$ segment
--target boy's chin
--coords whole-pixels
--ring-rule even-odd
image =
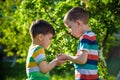
[[[72,35],[73,38],[79,39],[81,37],[74,36]]]
[[[80,38],[80,36],[75,35],[71,35],[76,38]]]
[[[48,46],[44,46],[45,50]]]

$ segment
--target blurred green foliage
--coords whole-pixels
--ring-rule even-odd
[[[51,23],[56,31],[56,34],[53,39],[51,44],[46,51],[48,61],[52,60],[57,54],[62,53],[68,53],[71,55],[75,55],[77,47],[77,43],[79,41],[75,38],[69,35],[67,28],[64,26],[63,21],[64,16],[67,11],[73,7],[78,6],[85,8],[88,12],[90,16],[89,24],[91,28],[96,34],[99,45],[99,49],[103,48],[104,57],[108,58],[107,57],[107,53],[110,47],[116,45],[115,42],[115,37],[112,35],[115,33],[120,29],[120,14],[119,16],[120,10],[120,0],[71,0],[65,0],[67,1],[61,0],[8,0],[2,1],[0,1],[0,47],[4,47],[4,51],[8,57],[11,56],[17,55],[19,57],[17,61],[17,62],[22,63],[26,61],[27,52],[29,47],[31,43],[31,39],[29,33],[29,28],[32,22],[33,21],[37,19],[42,19],[46,20]],[[55,68],[51,73],[59,73],[60,70],[67,71],[74,70],[73,66],[71,62],[68,62],[60,67]],[[105,80],[107,76],[107,70],[105,66],[102,61],[101,59],[99,62],[99,70],[100,78],[104,79]]]
[[[20,64],[18,63],[13,67],[11,67],[11,63],[10,62],[6,62],[0,61],[0,66],[1,64],[0,71],[1,71],[0,76],[0,80],[26,80],[26,76],[25,67],[25,63]]]
[[[19,64],[21,63],[17,63],[14,67],[11,67],[11,63],[6,62],[2,62],[0,61],[1,68],[0,69],[1,73],[0,74],[0,79],[3,80],[26,80],[27,76],[26,77],[25,67],[25,63]],[[59,74],[57,70],[56,74],[54,73],[52,73],[50,74],[51,80],[57,80],[55,79],[60,80],[64,80],[62,79],[67,80],[74,80],[74,70],[70,69],[72,70],[68,71],[69,72],[59,70],[60,72]],[[116,80],[115,76],[108,76],[107,80]]]

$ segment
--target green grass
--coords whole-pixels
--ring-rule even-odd
[[[11,67],[11,63],[3,62],[0,61],[0,80],[26,80],[25,63],[19,64],[18,63],[13,67]],[[61,70],[57,71],[60,73],[54,72],[56,70],[52,70],[52,72],[54,73],[50,74],[51,78],[51,80],[74,80],[74,72],[75,71],[71,70],[68,72],[65,71],[67,70],[63,71],[59,71]],[[112,62],[112,64],[109,64],[111,63],[109,60],[110,63],[109,63],[108,67],[110,67],[108,69],[112,71],[110,72],[109,73],[108,80],[116,80],[116,73],[119,67],[118,68],[114,66],[118,66],[117,65],[115,65],[119,63],[114,63],[117,61]]]
[[[25,63],[19,64],[18,63],[14,65],[16,66],[12,67],[11,68],[11,63],[5,62],[1,62],[0,60],[0,80],[26,80],[26,74],[25,70],[26,72],[25,67]],[[72,74],[67,72],[62,73],[64,74],[54,74],[54,73],[50,74],[51,76],[51,80],[74,80],[74,74],[73,76],[74,72]],[[58,72],[54,72],[56,73]]]
[[[51,80],[74,80],[74,75],[65,74],[64,72],[65,76],[60,75],[62,76],[58,75],[53,75],[51,78]]]

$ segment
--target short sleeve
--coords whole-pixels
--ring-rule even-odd
[[[89,51],[89,40],[85,39],[86,38],[81,38],[78,45],[78,51],[82,50]]]
[[[33,55],[32,56],[36,63],[38,64],[43,61],[46,60],[45,53],[44,47],[43,49],[41,46],[38,46],[34,51]]]
[[[96,39],[96,37],[94,33],[90,32],[90,33],[83,35],[80,40],[78,47],[78,50],[83,50],[87,51],[92,50],[98,47],[96,46],[98,45]]]

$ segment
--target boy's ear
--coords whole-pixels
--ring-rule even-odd
[[[42,35],[44,34],[39,34],[38,37],[40,41],[42,40],[44,36]]]
[[[81,25],[81,21],[80,20],[76,20],[77,25]]]

